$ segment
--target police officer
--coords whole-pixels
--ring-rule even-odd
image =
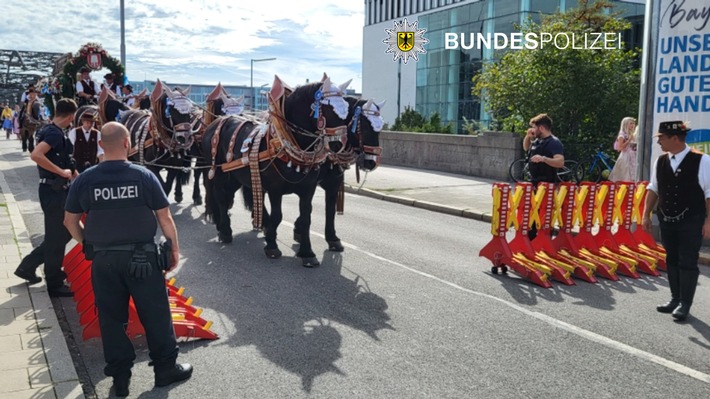
[[[100,134],[99,130],[94,127],[97,114],[87,111],[80,116],[81,126],[69,131],[68,136],[74,147],[74,151],[73,156],[75,160],[79,173],[83,172],[87,168],[97,164],[103,157],[103,149],[99,146]]]
[[[39,199],[44,214],[45,236],[43,242],[22,260],[15,272],[17,276],[27,280],[29,284],[36,284],[42,280],[35,273],[40,264],[44,263],[44,270],[49,295],[53,297],[69,297],[74,295],[64,283],[65,275],[61,268],[66,245],[71,236],[63,224],[65,202],[67,195],[67,186],[69,182],[76,174],[71,156],[73,150],[71,144],[62,131],[72,124],[77,107],[76,103],[68,98],[57,101],[55,117],[52,122],[40,129],[37,134],[37,144],[31,154],[31,159],[38,165],[40,181],[39,188]]]
[[[658,157],[651,173],[642,222],[644,230],[651,232],[651,213],[657,207],[660,224],[661,240],[666,251],[666,261],[671,300],[665,304],[657,306],[657,311],[663,313],[671,313],[676,322],[686,320],[692,304],[699,276],[698,257],[703,238],[710,238],[710,163],[710,156],[692,150],[686,143],[686,136],[690,130],[686,124],[680,121],[660,122],[656,137],[661,148],[666,153]]]
[[[560,140],[552,134],[552,119],[546,114],[539,114],[530,120],[529,125],[530,126],[523,140],[523,148],[528,154],[529,171],[530,171],[532,184],[536,185],[541,182],[555,183],[557,180],[557,169],[564,167],[564,149]],[[528,235],[531,240],[535,238],[537,234],[537,229],[534,224],[529,231]]]
[[[158,223],[165,237],[173,243],[169,264],[165,268],[171,270],[178,265],[179,255],[177,231],[168,206],[168,200],[156,176],[145,168],[128,162],[127,155],[131,147],[130,134],[120,123],[110,122],[102,127],[100,144],[104,150],[104,161],[82,173],[72,184],[66,206],[65,225],[77,241],[83,242],[87,257],[93,259],[92,280],[106,364],[104,374],[113,377],[114,389],[117,396],[127,396],[135,353],[124,327],[128,321],[129,298],[133,298],[141,322],[145,328],[149,352],[154,368],[156,386],[163,386],[189,378],[193,372],[190,364],[175,364],[178,353],[164,277],[158,266],[154,239]],[[84,227],[79,223],[82,213],[87,213]]]

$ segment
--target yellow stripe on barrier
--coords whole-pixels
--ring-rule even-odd
[[[552,274],[552,270],[548,267],[542,264],[529,259],[524,255],[520,253],[513,254],[513,258],[528,269],[540,271],[546,275]]]
[[[499,215],[501,204],[501,191],[499,187],[494,186],[492,191],[493,201],[492,217],[491,226],[491,234],[494,236],[498,236],[499,232],[500,222],[500,213]]]
[[[572,226],[568,226],[571,228],[575,226],[578,222],[580,229],[584,226],[586,221],[584,214],[584,206],[589,190],[587,186],[581,186],[575,197],[574,212]]]
[[[618,189],[615,195],[614,202],[614,207],[613,211],[612,224],[617,223],[621,225],[624,220],[622,211],[622,207],[623,203],[628,191],[628,186],[625,184],[621,184]]]
[[[552,219],[551,226],[564,226],[562,215],[562,207],[566,199],[568,188],[567,186],[560,186],[554,198],[554,206]]]
[[[603,264],[609,268],[610,273],[616,273],[618,266],[616,262],[603,256],[599,256],[592,253],[585,248],[580,250],[579,253],[583,256]]]
[[[642,220],[641,209],[641,203],[645,200],[646,194],[646,184],[641,182],[637,183],[636,190],[634,194],[633,205],[633,210],[631,222],[635,222],[640,224]]]
[[[661,259],[665,259],[666,254],[661,251],[651,248],[642,243],[638,245],[640,246],[639,247],[645,251],[648,252]]]
[[[574,272],[575,267],[574,266],[567,263],[554,258],[553,258],[543,251],[536,252],[536,256],[549,262],[550,262],[559,267],[570,273]]]
[[[523,196],[524,191],[522,186],[518,185],[515,189],[514,194],[510,198],[510,203],[508,217],[507,225],[506,229],[509,230],[512,224],[517,231],[519,228],[519,223],[517,217],[517,209]]]
[[[638,263],[636,260],[628,256],[623,255],[617,252],[615,252],[606,247],[600,247],[600,252],[603,255],[617,258],[629,264],[631,271],[636,271]]]
[[[601,185],[598,191],[595,199],[594,210],[594,214],[592,224],[598,224],[600,227],[604,225],[604,203],[609,191],[609,187],[606,185]]]
[[[585,267],[592,272],[595,272],[597,267],[594,263],[575,256],[563,249],[557,253],[564,257],[572,263],[576,263],[580,265]]]
[[[650,266],[655,270],[657,266],[658,259],[650,255],[641,252],[635,251],[625,245],[620,245],[620,249],[622,250],[624,254],[627,254],[631,256],[635,256],[649,263]]]
[[[531,206],[529,222],[528,227],[532,228],[534,222],[538,230],[541,226],[541,222],[540,218],[539,209],[542,203],[546,190],[546,186],[541,184],[537,188],[535,195],[531,197]]]

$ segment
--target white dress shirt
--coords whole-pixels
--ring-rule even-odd
[[[90,137],[90,131],[84,131],[82,126],[77,128],[71,129],[68,133],[68,137],[73,146],[75,145],[76,139],[76,135],[78,131],[81,131],[84,135],[85,140],[88,142]],[[103,149],[98,143],[101,137],[100,130],[97,134],[97,157],[102,156],[104,153]]]
[[[698,181],[701,188],[705,194],[706,199],[710,198],[710,156],[706,154],[703,154],[700,161],[698,177]],[[674,154],[669,153],[670,157],[670,165],[673,171],[676,172],[679,166],[686,156],[690,151],[690,147],[686,145],[686,146],[681,152]],[[647,187],[647,189],[653,191],[658,194],[657,168],[658,158],[657,158],[651,170],[651,178]]]
[[[100,89],[95,81],[91,80],[93,81],[84,81],[93,85],[93,87],[97,96],[100,92]],[[83,92],[84,91],[81,79],[80,81],[77,81],[76,85],[76,89],[77,93]]]

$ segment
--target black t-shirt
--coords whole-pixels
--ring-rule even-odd
[[[73,166],[71,158],[73,151],[73,147],[70,141],[64,134],[62,129],[51,123],[41,128],[36,134],[36,138],[37,144],[44,142],[48,144],[51,148],[45,155],[52,163],[63,169],[69,169]],[[59,176],[43,168],[38,165],[40,178],[57,178]]]
[[[532,141],[528,153],[528,159],[535,155],[540,155],[551,158],[558,154],[563,155],[564,151],[563,145],[559,139],[553,135],[551,135],[545,138],[539,138]],[[532,183],[536,184],[540,182],[548,182],[555,183],[557,171],[556,168],[550,166],[543,162],[537,163],[529,162],[529,168],[532,178]]]
[[[149,243],[153,241],[157,228],[157,222],[154,211],[167,207],[169,203],[160,183],[155,175],[144,167],[134,165],[126,161],[104,161],[80,174],[71,186],[65,208],[70,213],[87,213],[85,224],[85,240],[91,244],[114,245],[133,243]]]

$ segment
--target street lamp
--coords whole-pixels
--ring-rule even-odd
[[[273,57],[272,58],[252,59],[251,58],[250,77],[250,91],[252,95],[251,100],[251,105],[252,109],[254,109],[255,101],[254,102],[255,96],[253,82],[253,66],[255,62],[260,62],[277,60],[275,59],[277,58]]]

